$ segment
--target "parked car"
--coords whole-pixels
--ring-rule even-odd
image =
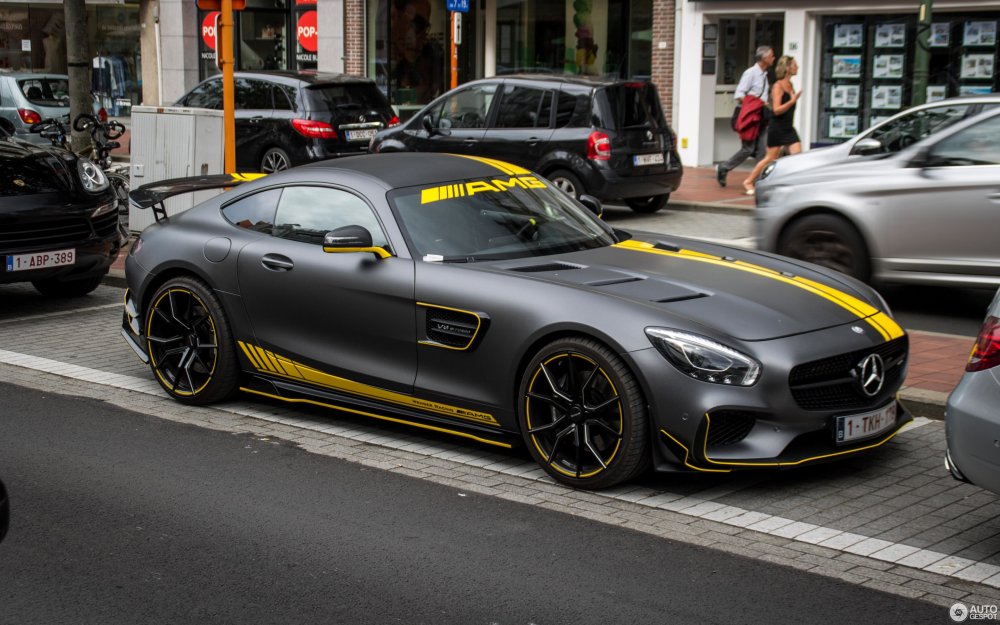
[[[31,132],[31,126],[46,119],[59,119],[65,123],[69,121],[70,106],[69,99],[69,79],[66,74],[22,73],[0,73],[0,117],[9,121],[18,137],[39,144],[48,145],[48,141],[37,134]],[[95,97],[94,102],[94,114],[104,121],[108,115]]]
[[[527,74],[472,81],[439,97],[400,127],[380,132],[372,142],[371,151],[379,153],[404,151],[466,154],[498,159],[540,173],[573,197],[589,194],[604,200],[624,200],[635,212],[652,213],[666,206],[670,193],[678,188],[683,172],[675,137],[664,116],[656,88],[652,83],[576,76]]]
[[[863,157],[799,172],[793,176],[772,176],[757,185],[755,222],[759,248],[826,266],[864,280],[935,285],[1000,286],[1000,222],[997,218],[997,204],[1000,199],[1000,109],[993,109],[953,125],[895,153]]]
[[[43,294],[54,296],[81,296],[95,289],[107,273],[125,240],[119,221],[116,196],[104,172],[92,161],[61,148],[40,146],[12,137],[7,131],[0,131],[0,278],[0,284],[30,281]]]
[[[912,418],[895,398],[907,367],[908,339],[874,290],[841,274],[764,254],[669,236],[616,231],[583,206],[599,211],[598,200],[586,196],[582,205],[532,172],[508,163],[474,156],[399,153],[330,160],[255,179],[172,218],[146,228],[126,258],[126,301],[122,334],[169,396],[192,405],[222,400],[238,390],[280,400],[345,408],[354,414],[406,424],[505,448],[520,441],[552,478],[576,487],[603,488],[629,479],[646,470],[716,472],[793,466],[843,457],[881,446]],[[136,206],[158,206],[170,195],[238,184],[244,175],[158,182],[130,192]]]
[[[370,141],[378,130],[398,125],[399,121],[388,101],[372,80],[353,76],[312,71],[235,72],[236,164],[241,171],[258,171],[270,173],[314,161],[366,152]],[[222,76],[215,76],[202,82],[177,101],[175,105],[222,110],[223,106]]]
[[[994,94],[965,96],[928,103],[907,109],[839,144],[784,157],[769,164],[762,172],[760,180],[773,176],[784,178],[804,170],[829,164],[860,156],[898,152],[924,138],[949,127],[953,124],[975,116],[984,111],[1000,106],[1000,93]]]
[[[947,399],[945,418],[947,446],[945,465],[956,479],[972,483],[1000,495],[1000,452],[996,446],[1000,436],[1000,337],[1000,291],[999,289],[990,306],[961,380]]]

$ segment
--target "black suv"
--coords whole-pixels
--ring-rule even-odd
[[[590,194],[604,200],[622,199],[636,212],[650,213],[661,209],[679,185],[683,172],[673,132],[666,122],[655,86],[648,82],[556,75],[514,75],[472,81],[439,97],[400,127],[378,132],[369,149],[373,152],[411,151],[444,152],[493,158],[519,165],[543,175],[572,196]]]
[[[372,138],[378,130],[397,125],[399,120],[387,100],[372,80],[346,75],[308,71],[276,71],[272,72],[235,72],[236,164],[241,171],[260,171],[270,173],[308,162],[365,152]],[[177,106],[223,109],[222,77],[217,75],[202,82],[176,102]]]

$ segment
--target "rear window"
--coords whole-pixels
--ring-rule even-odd
[[[602,116],[610,119],[602,119],[602,125],[606,127],[620,130],[635,127],[660,128],[666,126],[657,91],[654,86],[648,83],[621,83],[602,89],[603,99],[608,109],[607,114]]]
[[[329,84],[306,87],[306,93],[312,110],[320,110],[335,111],[339,109],[388,109],[389,105],[385,97],[374,84],[362,83],[358,84]]]
[[[56,78],[27,78],[17,80],[17,84],[25,98],[32,103],[42,106],[69,106],[69,90],[68,79]]]

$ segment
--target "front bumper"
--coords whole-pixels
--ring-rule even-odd
[[[584,177],[584,182],[587,192],[603,200],[638,198],[669,194],[679,188],[683,175],[683,169],[678,156],[672,156],[668,165],[652,168],[629,168],[623,171],[617,171],[604,161],[587,161],[589,171]]]
[[[642,382],[649,406],[657,470],[720,472],[759,468],[782,468],[835,459],[880,447],[913,418],[896,397],[906,373],[907,348],[905,336],[891,342],[875,341],[841,326],[807,334],[750,344],[763,367],[760,379],[750,388],[700,382],[681,373],[653,348],[629,354],[636,371],[645,372]],[[808,391],[809,384],[792,387],[792,373],[805,363],[815,363],[837,358],[853,369],[861,354],[890,349],[898,356],[884,387],[873,397],[853,397],[840,402],[840,394],[823,396],[833,388],[817,384],[815,394]],[[838,417],[869,414],[894,405],[896,409],[895,422],[869,437],[838,444],[836,426]],[[853,388],[851,378],[837,377],[838,388]]]

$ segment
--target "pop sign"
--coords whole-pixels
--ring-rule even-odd
[[[220,12],[211,12],[206,15],[203,21],[201,29],[201,34],[204,42],[209,49],[214,50],[216,49],[216,28],[220,14]]]
[[[297,39],[300,46],[305,50],[309,52],[316,52],[318,48],[317,41],[317,11],[307,11],[301,15],[297,23]]]

